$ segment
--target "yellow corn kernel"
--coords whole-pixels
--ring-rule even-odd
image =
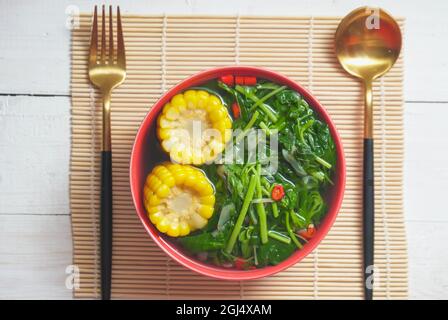
[[[222,138],[224,138],[223,142],[225,143],[229,142],[232,136],[232,130],[228,129],[225,129],[224,133],[224,137]]]
[[[174,96],[171,101],[171,105],[178,108],[180,110],[185,109],[186,107],[186,102],[183,95],[182,94],[178,94]]]
[[[204,196],[200,197],[200,203],[204,205],[214,206],[215,202],[215,196],[213,195],[206,195],[208,196]]]
[[[161,212],[157,212],[149,215],[150,219],[151,222],[155,225],[157,225],[161,220],[164,216],[163,215]]]
[[[174,237],[178,237],[180,233],[179,223],[171,223],[168,227],[167,234],[170,236]]]
[[[147,200],[147,202],[148,202],[150,206],[156,206],[160,204],[161,202],[159,198],[158,198],[156,194],[151,194]]]
[[[166,115],[167,111],[171,109],[170,108],[174,107],[170,104],[172,103],[167,102],[169,103],[165,103],[164,107],[163,105],[162,113]]]
[[[232,136],[232,132],[231,130],[226,128],[224,121],[218,121],[220,122],[216,122],[215,125],[219,132],[221,136],[219,140],[223,142],[224,143],[228,142]]]
[[[162,175],[164,176],[160,176],[161,181],[170,188],[174,186],[175,184],[175,180],[171,173],[167,172],[169,173]]]
[[[228,117],[227,116],[224,120],[224,122],[226,129],[231,129],[232,127],[232,122],[230,118]]]
[[[199,213],[194,213],[191,217],[190,226],[196,230],[197,229],[201,229],[207,224],[208,220],[203,218]]]
[[[216,153],[214,154],[218,154],[222,152],[223,149],[224,151],[224,146],[222,142],[217,140],[214,140],[214,139],[208,143],[209,147]]]
[[[207,105],[205,108],[206,111],[210,113],[211,112],[221,107],[222,105],[221,100],[217,97],[213,95],[212,94],[209,98],[209,100]]]
[[[146,211],[148,214],[149,216],[149,209],[151,208],[148,202],[145,200],[144,202],[144,206],[146,210]]]
[[[145,184],[144,189],[144,196],[145,200],[149,200],[150,197],[153,192],[151,191],[149,187]]]
[[[149,206],[151,207],[147,207],[148,214],[152,214],[163,211],[163,207],[161,206]]]
[[[221,105],[220,107],[213,110],[209,113],[209,119],[213,122],[217,122],[222,120],[226,117],[228,113],[226,108],[225,107]]]
[[[210,206],[206,205],[201,205],[198,211],[201,216],[206,219],[208,219],[212,216],[214,208]]]
[[[182,159],[184,150],[186,149],[186,146],[182,143],[178,143],[174,145],[171,150],[170,155],[176,162],[181,162],[176,159]]]
[[[191,151],[189,148],[182,144],[176,144],[172,149],[170,153],[171,160],[176,162],[180,164],[186,164],[191,163],[191,160],[192,156]]]
[[[162,113],[166,115],[167,111],[171,108],[171,104],[169,102],[167,103],[163,106]]]
[[[225,125],[224,120],[220,120],[214,123],[215,128],[219,131],[219,132],[221,136],[221,138],[223,138],[225,137],[225,133],[226,129],[227,129]]]
[[[179,223],[179,235],[182,236],[188,235],[190,232],[190,227],[187,222],[183,221]]]
[[[182,163],[182,155],[180,154],[170,154],[171,160],[174,162],[178,163]]]
[[[153,174],[158,175],[160,175],[158,174],[166,169],[163,165],[158,165],[156,166],[155,166],[152,172]]]
[[[151,177],[150,175],[148,182],[147,180],[147,185],[152,191],[156,191],[160,186],[163,183],[156,177],[158,176],[153,175]]]
[[[200,165],[200,164],[204,163],[203,158],[202,150],[200,149],[196,149],[193,151],[192,158],[192,163],[196,165]]]
[[[203,150],[204,162],[208,164],[209,163],[216,159],[216,155],[213,149],[208,146],[208,145],[203,148]]]
[[[205,109],[208,104],[209,100],[209,96],[210,96],[208,92],[201,90],[197,92],[197,107],[201,109]]]
[[[178,170],[182,168],[179,164],[166,162],[163,165],[171,172],[175,171],[173,170]]]
[[[190,150],[191,149],[186,149],[183,155],[181,163],[186,164],[192,163],[192,154]]]
[[[163,184],[161,184],[159,188],[156,191],[157,196],[160,198],[166,198],[170,193],[170,189],[167,185]]]
[[[179,119],[180,113],[180,111],[178,107],[171,106],[170,104],[167,104],[164,109],[164,112],[163,110],[166,119],[174,121],[178,119]]]
[[[170,173],[167,169],[166,167],[162,166],[158,166],[158,168],[154,169],[152,172],[158,179],[162,181],[163,179],[167,174],[170,175]]]
[[[170,137],[169,139],[165,140],[162,141],[162,147],[165,151],[170,152],[176,143],[178,143],[178,137]]]
[[[166,119],[168,118],[163,117],[159,117],[157,121],[157,123],[160,128],[169,129],[174,129],[176,127],[177,123],[173,121]]]
[[[202,179],[198,181],[197,181],[195,185],[193,186],[195,190],[199,193],[200,196],[207,196],[214,193],[213,187],[211,187],[211,184],[206,180]]]
[[[187,108],[191,109],[195,109],[197,106],[198,99],[197,94],[195,90],[187,90],[184,94],[184,98],[186,102]]]
[[[198,180],[196,175],[194,174],[190,174],[185,177],[184,185],[187,187],[195,187],[196,183],[198,183]]]
[[[169,225],[170,224],[168,219],[165,217],[158,222],[156,226],[157,228],[160,232],[165,233],[168,231]]]
[[[157,133],[159,137],[161,140],[165,140],[171,137],[171,130],[173,129],[163,128],[158,128]]]
[[[169,187],[170,187],[174,186],[175,182],[174,178],[171,173],[166,167],[163,166],[157,171],[152,172],[165,184]]]
[[[185,171],[181,170],[175,170],[173,171],[172,172],[173,176],[175,180],[176,185],[182,185],[184,183],[186,176],[186,175]]]

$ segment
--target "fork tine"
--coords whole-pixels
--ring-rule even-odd
[[[91,68],[95,65],[96,65],[97,58],[98,44],[98,36],[97,15],[97,6],[95,6],[94,9],[94,14],[92,23],[91,36],[90,45],[89,64],[89,68]]]
[[[102,26],[101,45],[101,63],[105,63],[106,59],[106,36],[105,17],[105,5],[102,5]]]
[[[113,18],[112,6],[109,6],[109,63],[110,65],[114,63],[114,45],[113,26]]]
[[[121,19],[120,8],[121,7],[117,6],[117,65],[123,68],[124,69],[126,69],[126,64],[125,51],[122,26]]]

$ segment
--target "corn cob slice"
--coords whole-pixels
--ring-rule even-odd
[[[181,94],[178,94],[172,98],[170,102],[165,105],[157,123],[157,133],[163,149],[170,154],[171,160],[177,163],[199,165],[204,163],[213,161],[224,149],[226,143],[230,140],[232,124],[231,118],[226,108],[218,97],[203,90],[188,90]]]
[[[165,162],[156,166],[147,177],[144,188],[144,204],[151,221],[159,231],[173,237],[183,236],[187,235],[191,232],[204,227],[213,214],[215,201],[214,190],[213,186],[202,171],[192,166]]]

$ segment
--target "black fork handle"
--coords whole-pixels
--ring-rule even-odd
[[[112,155],[111,151],[102,151],[101,184],[101,214],[100,218],[101,226],[101,298],[104,300],[110,300],[111,296],[111,286],[112,264],[112,185]]]

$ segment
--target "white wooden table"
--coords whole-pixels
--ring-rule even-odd
[[[68,189],[70,141],[70,31],[66,26],[69,11],[77,10],[91,12],[93,4],[88,1],[46,1],[0,0],[0,298],[71,298],[71,291],[65,287],[66,267],[71,264],[72,249]],[[261,1],[238,0],[215,1],[197,0],[173,0],[127,1],[108,1],[108,4],[120,4],[123,13],[246,14],[287,15],[343,15],[361,5],[381,6],[393,14],[407,18],[404,44],[405,56],[405,127],[406,149],[405,172],[405,212],[409,252],[410,297],[421,299],[448,299],[448,209],[443,203],[448,194],[448,140],[445,132],[448,115],[448,65],[447,60],[448,42],[447,1],[414,1],[270,0]]]

